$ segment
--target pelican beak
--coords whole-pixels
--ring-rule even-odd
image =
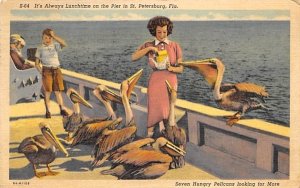
[[[111,122],[108,126],[109,127],[113,127],[114,128],[122,122],[122,118],[120,117],[116,119]]]
[[[83,105],[92,109],[94,107],[80,95],[79,94],[77,91],[72,88],[69,88],[66,94],[68,95],[71,100],[74,104],[79,103],[83,104]]]
[[[120,96],[111,90],[107,88],[105,89],[107,90],[104,90],[101,92],[100,93],[103,98],[107,101],[107,100],[115,102],[122,104],[122,100]]]
[[[216,61],[221,61],[215,58],[210,58],[208,59],[199,60],[195,61],[184,62],[180,63],[185,67],[187,67],[194,70],[198,72],[203,76],[210,86],[213,86],[216,80],[218,72]]]
[[[143,69],[142,69],[138,71],[129,78],[126,80],[128,80],[128,84],[127,97],[130,98],[130,96],[132,92],[132,91],[134,88],[137,82],[141,76],[143,72]]]
[[[62,152],[66,155],[67,158],[69,154],[68,153],[64,146],[62,144],[56,136],[52,131],[49,125],[45,124],[46,123],[42,123],[40,124],[41,130],[46,139],[53,145]]]
[[[183,156],[185,156],[186,152],[182,149],[175,145],[171,142],[168,141],[165,146],[179,154]]]
[[[98,92],[95,92],[97,89],[99,92],[99,93],[103,99],[106,101],[111,101],[116,102],[122,104],[122,100],[121,96],[120,96],[113,91],[106,87],[106,86],[103,85],[99,85],[95,88],[94,92],[94,95],[97,96],[98,94]]]
[[[169,92],[170,99],[172,103],[175,103],[177,98],[177,92],[172,86],[169,82],[169,81],[166,80],[165,82],[167,86],[168,94]]]
[[[172,91],[175,91],[176,93],[176,91],[171,85],[169,82],[169,81],[166,80],[165,82],[167,86],[168,91],[171,95]]]

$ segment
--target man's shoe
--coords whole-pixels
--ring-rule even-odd
[[[63,110],[60,111],[60,114],[63,116],[69,116],[68,112],[67,111],[63,109]]]
[[[51,118],[51,114],[48,110],[45,115],[45,116],[47,119]]]

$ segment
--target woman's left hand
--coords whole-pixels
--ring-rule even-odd
[[[172,66],[169,61],[166,63],[166,67],[169,72],[174,72],[174,68],[176,68]]]
[[[182,65],[178,66],[173,66],[169,64],[167,68],[167,69],[169,72],[178,73],[182,73],[183,71],[183,66]]]

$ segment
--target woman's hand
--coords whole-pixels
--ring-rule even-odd
[[[178,73],[182,73],[183,71],[183,66],[181,65],[178,66],[174,66],[170,65],[169,61],[167,64],[167,69],[169,72]]]
[[[137,50],[133,53],[131,58],[133,62],[134,61],[135,61],[139,59],[144,56],[151,51],[153,51],[155,53],[159,52],[157,51],[159,50],[155,47],[151,46],[148,47],[140,50]]]
[[[151,46],[150,46],[146,49],[148,49],[148,52],[153,51],[154,53],[158,53],[159,49],[158,51],[158,48]]]

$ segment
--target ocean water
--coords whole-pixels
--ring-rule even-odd
[[[265,104],[271,109],[267,112],[260,110],[250,112],[246,114],[246,118],[258,118],[284,125],[289,127],[290,101],[290,35],[290,23],[286,21],[192,21],[183,21],[174,23],[173,34],[170,35],[170,39],[176,41],[181,45],[183,52],[183,59],[187,61],[215,57],[221,58],[226,66],[223,83],[252,82],[265,86],[270,95]],[[41,43],[41,31],[46,28],[52,28],[60,36],[65,39],[68,45],[59,56],[63,68],[119,83],[139,69],[144,68],[144,74],[138,84],[147,87],[147,81],[151,70],[147,65],[147,59],[143,58],[135,63],[131,62],[131,56],[135,49],[145,41],[153,38],[146,29],[147,21],[121,21],[77,22],[11,22],[11,33],[20,33],[25,39],[27,44],[22,54],[26,54],[26,48],[35,47]],[[216,107],[211,91],[201,75],[192,70],[185,69],[183,74],[178,76],[179,85],[178,90],[178,97],[186,100]]]

